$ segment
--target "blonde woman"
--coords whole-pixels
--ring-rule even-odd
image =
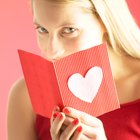
[[[53,110],[51,120],[35,114],[32,109],[24,79],[17,81],[12,87],[10,92],[8,114],[8,140],[70,140],[107,140],[136,140],[140,139],[140,123],[139,119],[140,113],[140,43],[140,31],[133,19],[129,11],[125,0],[51,0],[33,0],[32,3],[33,19],[37,32],[38,45],[47,60],[55,61],[78,51],[89,48],[96,45],[102,44],[103,42],[107,42],[110,62],[113,75],[121,107],[121,108],[103,115],[96,118],[88,114],[66,106],[62,111],[57,107]]]

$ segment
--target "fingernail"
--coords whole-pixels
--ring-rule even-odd
[[[59,113],[57,112],[56,111],[53,115],[54,119],[55,118],[57,117]]]
[[[77,129],[77,130],[79,133],[82,132],[83,129],[82,126],[79,126]]]
[[[62,120],[63,119],[63,115],[61,113],[57,116],[59,120]]]
[[[80,121],[76,118],[73,122],[74,125],[77,125],[79,122]]]
[[[69,109],[65,108],[64,107],[63,111],[65,114],[69,114],[70,113]]]

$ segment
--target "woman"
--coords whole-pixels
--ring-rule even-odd
[[[52,113],[51,120],[42,117],[34,113],[28,96],[28,93],[24,79],[17,81],[13,86],[10,91],[8,115],[8,140],[33,140],[37,139],[46,140],[52,139],[53,140],[66,140],[70,139],[75,140],[88,140],[92,139],[99,140],[125,140],[123,139],[132,140],[136,140],[140,139],[140,123],[137,118],[140,114],[140,70],[140,31],[133,19],[124,0],[77,0],[79,1],[71,0],[33,0],[32,3],[33,19],[37,32],[38,45],[45,58],[51,61],[55,61],[78,51],[85,49],[107,42],[110,62],[113,75],[121,107],[121,108],[96,118],[78,110],[66,106],[62,111],[57,106]]]

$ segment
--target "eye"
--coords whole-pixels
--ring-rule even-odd
[[[62,33],[67,34],[69,34],[74,32],[78,29],[71,27],[65,27],[62,32]]]
[[[77,37],[79,34],[79,30],[76,28],[70,27],[66,27],[62,29],[61,35],[64,37]]]
[[[38,26],[35,28],[39,33],[43,34],[44,33],[48,33],[48,31],[44,28],[40,26]]]

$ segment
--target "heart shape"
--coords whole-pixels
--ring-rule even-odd
[[[101,84],[103,77],[102,69],[100,67],[96,66],[94,67],[93,67],[86,73],[85,78],[80,74],[78,73],[73,74],[68,80],[68,86],[71,92],[77,97],[81,100],[86,101],[84,102],[92,103],[93,100],[97,94]]]

